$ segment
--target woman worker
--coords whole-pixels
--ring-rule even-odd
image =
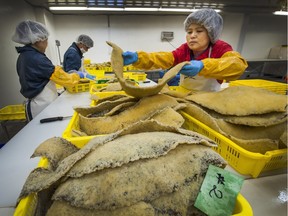
[[[59,66],[54,66],[44,53],[47,47],[49,34],[45,26],[37,22],[28,20],[19,23],[12,38],[13,41],[25,45],[21,47],[16,47],[16,49],[19,54],[17,61],[17,71],[21,87],[20,93],[27,99],[25,106],[26,116],[28,121],[32,120],[39,113],[54,100],[57,98],[58,94],[55,83],[64,86],[75,86],[79,81],[79,79],[85,76],[81,73],[76,73],[68,74]]]
[[[186,42],[172,52],[159,52],[147,53],[142,51],[136,52],[131,52],[127,51],[122,54],[125,65],[133,64],[134,67],[140,69],[154,69],[156,68],[167,69],[185,61],[190,61],[190,64],[184,65],[180,72],[180,85],[187,89],[197,91],[218,91],[223,80],[231,81],[239,78],[247,67],[247,63],[240,54],[232,49],[231,45],[219,39],[223,26],[223,19],[214,9],[202,9],[190,14],[186,19],[184,23],[186,34]]]

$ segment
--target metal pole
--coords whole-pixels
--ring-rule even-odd
[[[60,47],[60,41],[59,40],[55,40],[58,51],[58,53],[60,65],[62,65],[61,57],[60,52],[59,45]]]

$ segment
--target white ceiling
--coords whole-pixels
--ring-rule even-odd
[[[213,0],[199,0],[195,1],[181,0],[158,0],[154,1],[148,0],[25,0],[26,2],[35,7],[41,7],[45,8],[49,10],[49,6],[74,6],[97,7],[117,7],[121,8],[128,7],[150,7],[177,8],[191,8],[189,9],[197,8],[210,7],[216,9],[220,9],[225,12],[255,13],[271,13],[282,8],[287,9],[287,0]],[[119,13],[132,13],[130,12],[103,12],[87,11],[83,12],[75,11],[70,12],[56,11],[50,12],[57,14],[94,13],[110,14]],[[144,12],[148,14],[155,13],[160,14],[160,12]]]

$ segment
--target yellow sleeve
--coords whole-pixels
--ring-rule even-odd
[[[65,87],[72,87],[79,83],[80,78],[79,75],[75,73],[70,73],[72,74],[67,73],[59,66],[55,66],[55,69],[53,73],[50,78],[50,80],[54,81],[55,83]]]
[[[172,53],[173,52],[157,52],[147,53],[142,51],[138,51],[140,52],[137,52],[138,56],[138,61],[132,65],[135,66],[133,67],[140,69],[147,69],[145,70],[152,69],[167,69],[173,66],[174,61],[174,57]]]
[[[204,66],[203,68],[198,75],[203,76],[209,78],[214,78],[220,80],[225,80],[230,81],[238,79],[243,73],[248,66],[248,64],[244,58],[238,52],[234,51],[229,51],[224,54],[221,58],[209,58],[201,60],[203,62]]]

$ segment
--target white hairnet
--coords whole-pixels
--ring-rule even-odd
[[[197,24],[204,26],[208,32],[208,33],[211,43],[215,43],[219,38],[223,28],[223,20],[222,18],[215,10],[211,9],[201,9],[197,11],[192,13],[188,16],[184,22],[185,31],[187,31],[190,25],[194,23]]]
[[[42,24],[38,22],[27,20],[28,21],[23,21],[18,24],[15,31],[14,35],[12,36],[12,40],[15,42],[26,45],[27,44],[33,44],[37,42],[38,41],[43,41],[47,39],[49,35],[49,33],[45,26]]]
[[[81,34],[83,35],[78,36],[77,41],[77,43],[81,43],[88,47],[89,48],[93,47],[93,43],[94,43],[92,39],[87,35]]]

